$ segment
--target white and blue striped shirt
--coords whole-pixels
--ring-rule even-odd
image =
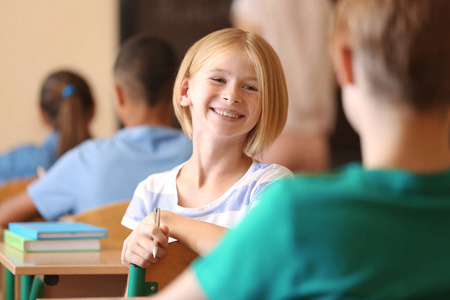
[[[176,213],[183,216],[229,228],[235,227],[239,221],[243,218],[250,209],[257,205],[259,193],[269,184],[275,180],[288,176],[292,176],[292,172],[282,166],[275,164],[266,164],[255,161],[253,161],[251,166],[242,178],[238,181],[226,192],[222,196],[205,206],[197,208],[188,208],[179,206],[176,185],[176,177],[183,164],[178,166],[167,172],[152,175],[140,183],[135,191],[134,195],[122,220],[122,224],[130,229],[134,229],[144,217],[153,212],[155,207]]]

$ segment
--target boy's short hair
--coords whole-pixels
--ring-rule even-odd
[[[335,20],[333,32],[333,40],[339,40],[352,51],[357,61],[361,63],[367,79],[369,91],[372,95],[378,95],[392,99],[403,100],[405,104],[417,110],[430,109],[448,105],[450,98],[450,41],[448,30],[450,26],[450,1],[446,0],[338,0],[335,12]]]
[[[180,106],[181,85],[184,78],[193,76],[211,57],[234,51],[244,54],[255,68],[261,97],[262,110],[260,119],[256,126],[249,132],[243,150],[251,156],[261,153],[270,146],[282,131],[287,117],[288,97],[285,79],[281,64],[278,57],[273,49],[263,38],[256,34],[233,28],[229,28],[214,32],[197,41],[187,52],[181,64],[175,83],[173,97],[173,103],[176,115],[184,131],[188,136],[192,137],[192,122],[189,107]]]
[[[125,41],[122,45],[114,66],[114,73],[116,82],[120,84],[133,99],[144,99],[150,108],[163,101],[171,105],[170,98],[177,62],[173,49],[166,41],[156,37],[142,34],[133,37]]]

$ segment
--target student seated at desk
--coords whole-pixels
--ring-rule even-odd
[[[173,83],[173,75],[176,68],[176,60],[172,50],[167,43],[157,38],[146,36],[139,36],[127,41],[123,46],[117,58],[114,68],[115,83],[114,88],[117,112],[119,117],[125,126],[112,137],[87,141],[66,154],[49,170],[45,176],[28,187],[28,191],[6,201],[0,207],[0,225],[5,226],[10,222],[28,220],[40,214],[46,220],[54,220],[69,212],[73,214],[108,203],[121,200],[130,199],[137,184],[150,174],[167,170],[187,160],[192,152],[192,141],[180,130],[171,128],[173,117],[173,109],[171,101],[171,87]]]
[[[196,42],[187,52],[180,67],[174,86],[173,103],[177,117],[186,133],[193,137],[193,153],[187,162],[161,174],[154,174],[139,184],[121,224],[134,230],[124,242],[122,260],[125,265],[131,263],[144,267],[156,262],[164,255],[164,248],[153,257],[153,239],[167,247],[169,236],[182,242],[199,254],[205,254],[213,248],[227,228],[234,227],[259,201],[259,193],[274,180],[293,174],[286,168],[275,164],[263,164],[251,158],[267,149],[281,132],[287,116],[287,89],[281,65],[275,52],[266,41],[257,35],[237,29],[224,29],[212,33]],[[155,207],[161,208],[161,229],[154,225],[152,212]]]
[[[195,262],[193,266],[160,294],[158,299],[429,299],[450,299],[450,156],[449,145],[450,123],[450,41],[447,30],[450,26],[450,0],[339,0],[337,8],[332,43],[332,50],[338,78],[342,87],[345,112],[348,119],[361,137],[363,165],[353,165],[329,174],[281,180],[271,185],[262,195],[261,204],[252,211],[237,228],[231,231],[210,255]]]
[[[94,100],[89,86],[86,80],[76,73],[66,70],[62,70],[51,73],[45,80],[41,89],[39,102],[41,118],[45,124],[51,127],[53,131],[46,139],[42,145],[25,145],[15,148],[0,155],[0,185],[8,181],[28,177],[36,177],[38,167],[48,170],[56,161],[60,157],[69,150],[91,137],[89,126],[94,114]]]

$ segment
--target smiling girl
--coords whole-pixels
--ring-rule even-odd
[[[122,252],[122,262],[127,265],[131,263],[145,268],[166,254],[162,247],[153,258],[152,250],[155,239],[163,248],[167,246],[169,237],[180,240],[201,255],[208,253],[217,243],[227,229],[235,226],[258,202],[258,195],[272,181],[293,174],[281,165],[260,163],[252,158],[268,148],[280,133],[286,121],[288,100],[285,80],[279,59],[269,44],[258,35],[237,29],[225,29],[212,33],[195,43],[188,51],[180,67],[174,86],[173,102],[176,114],[184,131],[193,140],[193,155],[187,162],[169,171],[150,176],[139,184],[122,221],[123,225],[134,230],[125,241]],[[161,208],[161,222],[159,228],[154,225],[152,210],[156,207]]]

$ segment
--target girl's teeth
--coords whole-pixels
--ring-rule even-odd
[[[237,119],[239,117],[235,115],[227,112],[221,111],[215,111],[216,113],[221,115]]]

